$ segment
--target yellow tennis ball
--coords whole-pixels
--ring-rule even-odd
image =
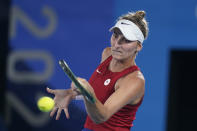
[[[42,97],[38,100],[37,105],[40,111],[44,112],[48,112],[52,110],[54,106],[54,100],[52,98],[45,96],[43,97]]]

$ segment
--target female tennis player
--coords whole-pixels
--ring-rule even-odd
[[[137,54],[142,48],[144,39],[146,39],[148,34],[148,25],[144,17],[146,12],[142,11],[138,11],[136,12],[130,12],[127,14],[119,17],[115,25],[109,30],[113,32],[111,39],[111,47],[105,48],[102,54],[102,58],[101,63],[96,69],[88,81],[82,78],[77,78],[80,82],[86,89],[86,90],[92,94],[95,100],[95,104],[89,101],[84,96],[84,101],[86,109],[88,115],[85,123],[83,131],[129,131],[133,125],[138,108],[142,102],[145,90],[145,81],[144,77],[142,73],[136,64],[135,60]],[[54,99],[55,103],[55,106],[50,115],[53,116],[57,110],[56,120],[58,120],[60,116],[62,110],[64,110],[67,118],[69,118],[68,107],[69,103],[79,95],[81,95],[80,91],[76,87],[72,82],[71,89],[63,90],[54,90],[47,88],[47,91],[55,95]]]

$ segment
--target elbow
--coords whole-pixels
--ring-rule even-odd
[[[93,122],[96,124],[100,124],[105,122],[106,121],[110,118],[112,114],[110,112],[106,107],[102,106],[99,106],[103,108],[95,108],[97,109],[93,111],[95,112],[88,112],[88,114]]]
[[[100,119],[98,120],[94,120],[92,121],[96,124],[101,124],[105,122],[106,121],[108,120],[104,119]]]
[[[99,118],[93,119],[92,119],[95,124],[101,124],[108,120],[109,118],[105,116],[100,116]]]

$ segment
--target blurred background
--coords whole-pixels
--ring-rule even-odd
[[[132,131],[192,131],[197,130],[196,124],[197,112],[196,92],[197,54],[197,0],[101,0],[60,0],[56,1],[48,0],[0,0],[0,102],[0,131],[20,131],[24,130],[35,131],[41,131],[45,130],[52,131],[56,130],[73,131],[80,131],[83,127],[86,115],[85,109],[82,101],[73,101],[69,108],[71,119],[67,120],[63,113],[59,121],[49,118],[49,114],[40,112],[37,107],[36,102],[42,95],[51,96],[45,92],[46,86],[55,89],[62,89],[69,88],[71,82],[64,73],[58,64],[58,60],[62,59],[66,60],[74,73],[78,76],[88,79],[99,64],[101,57],[101,53],[104,48],[110,45],[110,39],[111,33],[107,30],[115,24],[117,17],[130,11],[145,10],[147,14],[146,18],[149,23],[150,32],[147,40],[144,41],[143,50],[137,55],[137,63],[146,78],[146,89],[144,101],[137,114]]]

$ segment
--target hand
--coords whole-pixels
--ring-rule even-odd
[[[87,80],[79,77],[77,77],[77,79],[84,88],[91,94],[96,98],[96,96],[94,90],[91,86]],[[81,93],[80,91],[72,81],[71,86],[71,88],[72,90],[77,92],[78,94],[79,95],[84,95],[82,94]]]
[[[68,110],[68,106],[73,98],[77,95],[77,91],[76,93],[75,91],[70,89],[64,90],[54,90],[47,88],[47,92],[55,95],[54,99],[55,105],[50,114],[50,115],[52,118],[57,110],[56,120],[59,120],[61,113],[61,112],[63,109],[68,120],[70,118]]]

